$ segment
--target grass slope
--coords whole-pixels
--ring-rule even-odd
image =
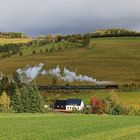
[[[37,51],[38,53],[34,55],[28,54],[28,49],[24,51],[25,55],[26,56],[16,56],[8,58],[1,59],[0,62],[0,70],[7,74],[11,74],[14,71],[19,67],[23,67],[28,64],[33,65],[43,62],[45,65],[47,69],[51,67],[55,66],[59,64],[61,68],[66,67],[67,67],[74,71],[77,70],[77,73],[86,74],[90,76],[92,76],[99,80],[107,80],[116,82],[121,83],[130,83],[134,82],[136,83],[140,83],[140,38],[103,38],[101,39],[92,39],[90,43],[90,48],[81,48],[77,47],[69,49],[64,49],[50,53],[39,53],[39,50]],[[40,77],[40,79],[38,79],[39,83],[43,84],[50,83],[50,79]],[[63,47],[66,45],[62,45]]]
[[[0,114],[0,133],[1,131],[0,138],[2,140],[45,140],[43,139],[52,140],[86,140],[84,139],[91,140],[113,140],[111,139],[120,140],[139,140],[140,136],[140,117],[130,116],[114,116],[100,115],[102,116],[96,115],[82,115],[54,114]]]
[[[25,57],[26,56],[31,55],[34,50],[35,50],[37,54],[38,53],[41,51],[46,52],[46,48],[47,49],[49,53],[50,49],[52,49],[54,51],[61,51],[59,50],[64,51],[67,47],[67,49],[72,48],[79,47],[82,45],[78,43],[63,42],[59,42],[57,43],[51,43],[41,47],[39,46],[40,47],[35,46],[37,47],[32,47],[26,48],[26,47],[22,49],[22,51]]]

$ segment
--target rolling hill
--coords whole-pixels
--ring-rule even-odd
[[[22,56],[18,56],[18,55],[6,58],[1,58],[0,61],[0,70],[4,73],[9,75],[10,74],[18,68],[20,67],[24,67],[27,65],[35,65],[41,62],[45,64],[45,69],[51,68],[57,65],[59,65],[61,68],[66,67],[73,71],[77,70],[77,73],[85,74],[93,77],[97,79],[98,80],[106,80],[111,81],[122,84],[129,83],[140,83],[140,39],[139,37],[133,38],[127,38],[123,37],[125,38],[106,38],[92,39],[90,42],[89,47],[78,47],[77,44],[70,44],[68,48],[66,50],[65,47],[69,44],[64,42],[60,43],[56,43],[45,45],[47,46],[28,48],[23,50],[23,54]],[[40,76],[37,80],[37,82],[41,84],[45,84],[50,83],[51,78],[43,77]],[[55,48],[57,46],[62,46],[60,47],[62,48],[52,52],[45,52],[46,48],[51,47]],[[32,50],[36,50],[36,54],[32,55]],[[39,51],[42,50],[41,52]]]

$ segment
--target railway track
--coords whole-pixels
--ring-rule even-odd
[[[48,86],[38,86],[39,91],[40,90],[44,90],[49,91],[49,90],[53,91],[58,90],[94,90],[109,89],[118,89],[118,85],[101,85],[89,86],[85,86],[81,85],[77,86],[69,85],[70,86],[65,85],[67,86],[59,85],[50,85]]]

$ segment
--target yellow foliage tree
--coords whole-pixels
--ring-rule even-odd
[[[49,42],[53,41],[53,36],[50,34],[48,34],[47,37],[46,37]]]
[[[6,92],[4,90],[2,94],[0,97],[0,106],[3,112],[7,112],[9,109],[10,103],[10,99]]]

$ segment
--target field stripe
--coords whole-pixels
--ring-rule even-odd
[[[123,139],[122,140],[126,139],[127,140],[132,138],[130,137],[136,138],[133,140],[138,140],[140,139],[139,135],[140,137],[140,125],[135,125],[137,126],[133,126],[128,128],[120,128],[118,129],[105,132],[101,132],[101,133],[99,132],[95,134],[93,133],[94,134],[90,134],[83,136],[82,136],[78,138],[72,138],[68,140],[94,140],[92,139],[96,140],[100,140],[98,139],[103,140],[119,140]]]

